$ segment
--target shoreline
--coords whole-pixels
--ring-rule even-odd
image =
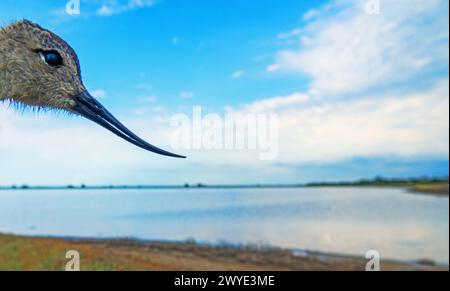
[[[332,184],[328,185],[218,185],[192,186],[188,187],[180,186],[147,186],[143,185],[129,186],[77,186],[70,187],[64,186],[44,186],[0,187],[0,191],[41,191],[45,190],[49,191],[66,190],[146,190],[172,190],[176,189],[195,190],[220,189],[297,189],[320,188],[328,188],[332,187],[341,188],[390,188],[405,189],[406,192],[425,195],[431,195],[441,197],[449,197],[449,184],[443,183],[441,184],[428,184],[406,185],[354,185],[350,184],[336,185]]]
[[[213,271],[290,271],[364,271],[367,260],[363,257],[308,251],[299,251],[270,247],[264,247],[200,244],[193,242],[150,241],[134,239],[112,239],[23,236],[0,233],[0,270],[64,270],[66,262],[65,253],[69,250],[78,250],[81,256],[81,270],[143,270],[166,271]],[[448,266],[435,265],[432,261],[424,259],[418,262],[402,262],[391,260],[381,260],[381,269],[387,271],[420,271],[448,271]]]
[[[448,197],[449,195],[449,186],[448,184],[444,184],[442,185],[417,185],[409,188],[408,190],[413,193],[420,194],[425,194],[439,196],[444,197]]]

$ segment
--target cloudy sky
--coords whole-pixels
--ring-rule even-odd
[[[344,180],[375,177],[449,176],[449,5],[447,0],[342,0],[320,1],[239,0],[215,1],[161,0],[81,0],[81,15],[72,16],[65,13],[66,0],[2,0],[0,6],[0,24],[5,25],[21,18],[30,19],[59,34],[73,46],[79,55],[85,84],[98,99],[132,129],[156,145],[188,156],[187,160],[171,159],[150,154],[128,144],[88,121],[51,112],[46,114],[18,111],[0,104],[0,184],[122,184],[225,183],[279,183]],[[279,155],[274,160],[260,161],[257,150],[201,150],[171,149],[171,136],[175,129],[170,123],[171,117],[180,113],[192,116],[193,106],[201,106],[204,114],[215,113],[222,117],[231,112],[245,114],[277,114]]]

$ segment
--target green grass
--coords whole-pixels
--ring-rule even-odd
[[[67,251],[73,249],[75,245],[67,243],[63,240],[19,237],[0,234],[0,270],[17,271],[27,270],[50,271],[64,271],[67,261],[65,256]],[[81,270],[91,271],[104,270],[116,270],[115,262],[108,256],[104,254],[100,248],[95,248],[80,246],[78,250],[85,256],[82,259]]]

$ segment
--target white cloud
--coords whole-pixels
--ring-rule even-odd
[[[394,155],[404,157],[427,155],[434,156],[448,156],[449,124],[449,85],[448,78],[437,82],[432,88],[411,94],[405,94],[385,96],[374,95],[359,99],[347,100],[317,101],[305,95],[298,93],[288,96],[271,98],[253,103],[237,110],[240,113],[279,113],[280,125],[280,159],[276,161],[291,164],[310,162],[318,163],[339,161],[358,156],[377,156]]]
[[[91,92],[91,94],[94,98],[103,99],[107,97],[107,92],[105,90],[99,89],[97,90],[95,90]]]
[[[157,99],[157,95],[153,94],[145,96],[143,96],[138,98],[139,100],[139,101],[147,103],[154,103]]]
[[[302,32],[303,34],[303,30],[299,28],[297,28],[287,32],[285,32],[279,33],[277,37],[280,39],[285,39],[292,38],[292,37],[300,35]]]
[[[311,9],[311,10],[304,14],[302,18],[304,21],[308,21],[318,16],[319,14],[320,16],[320,10],[315,9]]]
[[[101,6],[97,11],[96,14],[100,16],[109,16],[126,12],[134,10],[141,8],[145,8],[152,7],[157,3],[157,0],[129,0],[127,1],[101,1],[103,2]]]
[[[183,91],[185,92],[181,92],[179,96],[181,97],[179,98],[185,99],[189,99],[193,97],[194,97],[194,93],[189,91]]]
[[[280,160],[287,163],[322,162],[340,161],[355,157],[371,157],[393,155],[405,157],[420,156],[448,156],[449,125],[448,38],[448,2],[442,0],[421,1],[417,0],[411,1],[402,0],[381,2],[381,15],[370,15],[365,12],[366,1],[348,0],[336,0],[329,3],[320,10],[315,10],[303,17],[307,25],[278,35],[279,39],[296,39],[300,48],[280,50],[276,55],[276,62],[267,67],[268,73],[289,72],[310,77],[311,83],[305,93],[300,93],[258,101],[243,108],[243,112],[274,112],[280,114]]]
[[[412,0],[382,1],[380,15],[370,15],[365,12],[365,1],[351,0],[333,1],[344,7],[336,13],[313,20],[304,27],[280,35],[284,37],[296,37],[300,45],[299,49],[280,50],[276,56],[276,62],[267,68],[268,72],[286,71],[306,75],[312,78],[311,93],[320,96],[341,95],[351,93],[359,93],[385,86],[407,81],[434,70],[448,63],[448,2],[444,0],[432,0],[428,1]],[[330,4],[324,10],[329,11]]]
[[[177,163],[176,159],[172,160],[149,153],[130,144],[99,126],[79,117],[68,118],[56,116],[52,113],[43,115],[21,114],[8,109],[4,106],[0,106],[0,158],[1,164],[0,171],[2,178],[0,184],[11,183],[56,184],[79,183],[83,182],[92,184],[105,183],[112,183],[126,179],[131,183],[138,183],[134,178],[140,176],[138,172],[130,176],[124,176],[124,173],[130,173],[141,167],[157,172],[158,169],[173,168],[172,163]],[[150,119],[140,116],[138,120],[122,120],[128,127],[144,138],[163,148],[170,149],[168,145],[170,140],[168,127],[157,123],[154,118]],[[148,183],[159,183],[155,180]]]
[[[114,14],[114,12],[115,10],[109,6],[105,5],[103,5],[98,9],[97,14],[101,16],[108,16]]]
[[[232,78],[233,78],[237,79],[242,77],[245,73],[245,71],[243,70],[239,70],[234,72],[233,71]]]
[[[151,90],[153,89],[153,85],[148,83],[139,83],[136,87],[137,89],[142,90]]]
[[[297,106],[301,104],[306,104],[310,100],[310,96],[299,93],[295,93],[288,96],[280,96],[267,99],[255,102],[244,107],[243,110],[249,113],[269,113],[274,110],[277,110],[290,108],[293,106]]]
[[[278,64],[271,64],[273,65],[269,65],[267,68],[267,72],[275,72],[279,70],[280,70],[280,65]]]
[[[55,9],[51,11],[51,23],[58,25],[67,22],[79,19],[88,19],[95,16],[102,17],[106,17],[120,14],[132,11],[139,9],[150,8],[163,1],[164,0],[81,0],[80,13],[79,15],[69,15],[66,11],[65,7]]]
[[[278,174],[295,180],[295,170],[278,169],[272,162],[286,164],[335,162],[358,156],[379,156],[392,155],[404,157],[425,156],[448,156],[449,124],[449,81],[445,79],[436,83],[432,88],[411,94],[380,96],[376,95],[342,102],[338,100],[318,101],[307,95],[299,93],[271,98],[231,109],[235,113],[275,113],[279,115],[279,159],[268,163],[259,161],[257,151],[179,151],[189,157],[185,162],[151,154],[133,146],[100,127],[79,118],[62,119],[53,115],[38,116],[22,115],[0,106],[0,172],[3,183],[62,184],[83,182],[92,184],[105,183],[180,183],[180,177],[171,175],[172,171],[183,169],[183,180],[192,182],[200,176],[202,181],[224,181],[208,172],[216,166],[226,172],[225,167],[246,169],[250,176],[235,177],[240,181],[260,177],[274,178]],[[124,120],[124,123],[144,138],[163,148],[170,150],[169,141],[174,128],[169,127],[170,112],[166,112],[164,108],[155,107],[153,111],[138,112],[135,120]],[[193,171],[191,161],[205,161],[202,172]],[[143,168],[154,173],[155,180],[148,180],[147,172],[134,172]],[[126,177],[123,173],[132,173]]]

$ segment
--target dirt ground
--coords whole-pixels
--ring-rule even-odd
[[[80,254],[80,260],[81,270],[122,270],[187,271],[204,270],[212,271],[255,270],[286,271],[291,270],[350,271],[365,271],[366,260],[361,258],[313,253],[307,253],[295,256],[291,250],[269,249],[260,250],[248,247],[220,247],[204,246],[191,243],[151,242],[142,242],[131,240],[98,240],[22,237],[6,235],[0,235],[0,270],[64,270],[67,262],[65,255],[68,250],[77,250]],[[430,270],[448,270],[443,267],[434,266],[431,262],[424,261],[420,264],[412,264],[389,261],[381,261],[381,270]]]

